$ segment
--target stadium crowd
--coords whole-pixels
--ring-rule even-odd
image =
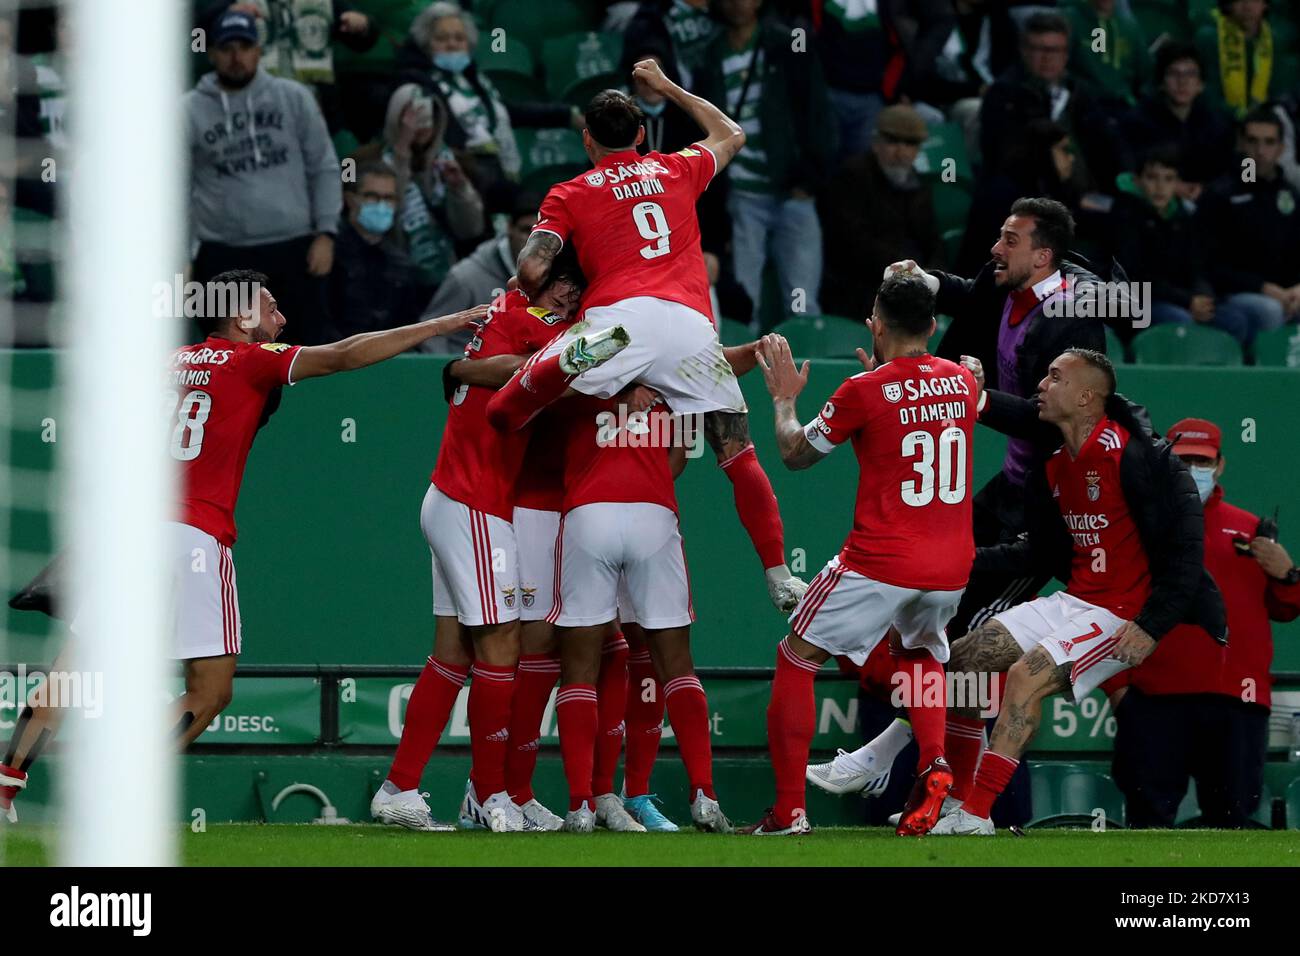
[[[568,0],[542,8],[516,0],[466,2],[194,0],[194,88],[185,103],[192,169],[192,278],[255,265],[275,280],[298,342],[321,342],[346,333],[393,326],[501,288],[521,223],[552,184],[582,169],[580,106],[600,87],[628,88],[648,117],[645,149],[681,149],[699,134],[681,110],[649,90],[631,88],[630,64],[654,56],[674,80],[725,108],[748,133],[746,152],[701,202],[703,236],[718,315],[762,332],[794,316],[859,316],[886,265],[901,258],[971,276],[983,265],[1012,200],[1030,194],[1064,202],[1078,223],[1072,259],[1109,278],[1112,258],[1129,281],[1152,284],[1151,323],[1216,328],[1236,338],[1250,361],[1255,336],[1300,320],[1300,176],[1295,132],[1300,76],[1300,17],[1288,5],[1262,0],[870,0],[842,5],[810,0]],[[57,273],[45,224],[57,211],[57,184],[41,163],[65,150],[63,64],[70,39],[47,10],[0,22],[1,89],[18,137],[10,200],[18,225],[1,270],[14,299],[26,304],[52,301]],[[20,316],[19,343],[40,345],[57,334]],[[1143,323],[1124,316],[1110,322],[1126,350]],[[465,342],[455,337],[426,347],[457,351]]]

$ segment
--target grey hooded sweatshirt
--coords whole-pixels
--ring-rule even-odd
[[[206,73],[185,99],[191,160],[190,198],[192,235],[198,240],[238,246],[264,245],[318,233],[336,233],[342,202],[340,166],[321,113],[310,88],[293,80],[275,77],[261,69],[245,89],[227,92],[219,86],[215,72]]]

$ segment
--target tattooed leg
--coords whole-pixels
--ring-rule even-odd
[[[1002,709],[989,740],[989,750],[1007,757],[1018,760],[1035,734],[1040,720],[1042,701],[1050,695],[1069,688],[1070,664],[1057,665],[1042,647],[1035,647],[1010,668]]]
[[[724,473],[732,484],[736,511],[769,578],[769,593],[774,582],[788,582],[792,577],[785,560],[783,526],[777,500],[767,476],[758,460],[750,438],[747,413],[714,411],[705,414],[704,433]],[[791,592],[777,606],[791,611],[802,592],[801,588],[797,593]]]
[[[1005,672],[1021,658],[1023,651],[1005,626],[995,620],[990,620],[967,634],[953,643],[947,669],[949,674],[965,675],[974,674],[993,674]],[[981,708],[977,705],[952,709],[954,715],[974,719],[981,716]]]

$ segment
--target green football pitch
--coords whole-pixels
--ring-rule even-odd
[[[427,834],[368,825],[333,826],[232,824],[210,826],[203,834],[184,829],[180,843],[184,864],[195,866],[676,866],[1156,866],[1300,866],[1300,831],[1121,831],[1039,830],[1020,837],[1001,832],[994,838],[898,838],[890,829],[822,829],[803,837],[760,838],[710,835],[684,831],[677,834],[537,834],[493,835],[480,832]],[[52,830],[41,828],[7,830],[0,845],[0,862],[7,866],[40,866],[54,859]]]

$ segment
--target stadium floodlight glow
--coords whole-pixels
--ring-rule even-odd
[[[102,675],[104,706],[98,719],[70,718],[65,725],[67,752],[62,779],[64,833],[60,857],[65,865],[167,865],[174,861],[174,769],[168,732],[166,620],[170,600],[164,572],[164,522],[173,516],[175,495],[159,413],[164,369],[178,324],[152,316],[152,288],[181,269],[185,220],[182,82],[189,37],[176,0],[138,0],[127,14],[120,3],[75,0],[69,6],[76,45],[70,63],[69,127],[77,169],[67,177],[70,286],[65,412],[69,444],[61,458],[67,495],[62,540],[70,550],[76,669]]]

